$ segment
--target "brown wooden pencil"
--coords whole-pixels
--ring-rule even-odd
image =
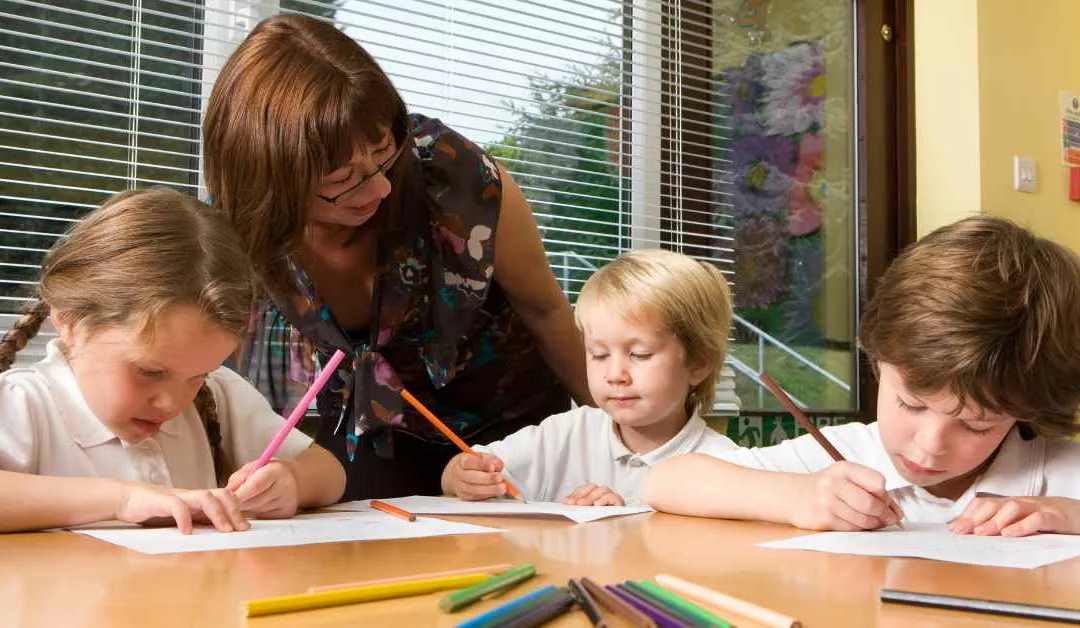
[[[835,462],[845,461],[843,455],[835,448],[809,419],[794,403],[778,384],[763,372],[759,374],[761,380],[774,396],[787,410],[801,426],[809,432],[812,436],[826,451]]]
[[[603,587],[586,577],[581,577],[579,581],[598,603],[609,611],[625,620],[636,628],[656,628],[656,623],[649,617],[614,596]]]
[[[758,376],[762,382],[802,427],[808,431],[811,435],[836,463],[845,460],[844,456],[835,448],[821,432],[797,406],[781,387],[765,373],[761,372]],[[896,502],[890,496],[889,507],[898,517],[897,525],[902,528],[903,524],[904,513]]]

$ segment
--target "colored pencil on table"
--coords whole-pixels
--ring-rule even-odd
[[[402,388],[400,393],[403,399],[411,405],[428,421],[464,453],[477,455],[474,450],[406,389]],[[524,495],[509,474],[505,467],[501,474],[510,494],[516,498],[526,501]]]
[[[762,371],[759,375],[760,380],[803,428],[807,430],[818,443],[830,456],[837,463],[845,460],[844,456],[835,448],[821,432],[797,406],[781,387]],[[897,526],[903,527],[902,521],[904,517],[904,513],[896,502],[890,498],[889,506],[899,518]]]
[[[691,624],[663,609],[657,607],[651,603],[636,595],[620,584],[615,584],[604,587],[609,591],[631,605],[654,620],[659,628],[690,628]]]
[[[345,356],[341,350],[337,350],[323,367],[319,375],[300,400],[287,419],[285,423],[250,470],[248,476],[268,463],[289,433],[296,425],[310,406],[316,395],[325,385]]]
[[[670,611],[673,615],[680,616],[693,624],[718,628],[733,628],[729,622],[649,581],[642,581],[636,582],[627,580],[624,584],[633,592],[642,596],[647,600],[664,609]]]
[[[580,581],[583,586],[601,606],[630,624],[635,628],[656,628],[656,623],[648,616],[644,614],[634,607],[608,591],[601,585],[584,576]]]
[[[392,504],[387,503],[379,500],[372,500],[370,504],[372,508],[402,519],[412,522],[416,521],[416,515]]]
[[[567,589],[560,587],[541,604],[510,619],[501,625],[502,628],[533,628],[543,624],[568,611],[574,604],[574,598]]]
[[[595,600],[579,581],[571,578],[568,582],[569,589],[575,600],[587,617],[594,628],[606,628],[607,624],[604,620]]]
[[[557,586],[549,585],[513,599],[491,610],[471,618],[459,624],[455,628],[494,628],[503,626],[507,620],[525,613],[533,608],[541,605],[552,596],[557,593]]]
[[[782,614],[759,606],[750,602],[726,595],[698,584],[665,574],[660,574],[655,577],[656,582],[667,589],[697,602],[720,609],[746,618],[773,628],[798,628],[802,625],[798,620]]]
[[[974,612],[978,612],[1067,623],[1080,624],[1080,609],[1076,609],[997,601],[974,598],[913,592],[889,589],[880,589],[880,601]]]
[[[656,599],[653,595],[644,590],[635,583],[628,580],[617,585],[622,591],[634,597],[637,601],[641,602],[679,622],[680,625],[687,626],[696,626],[698,625],[694,618],[661,600]]]
[[[450,593],[439,602],[439,609],[448,612],[454,612],[479,600],[489,595],[509,588],[534,576],[536,572],[534,565],[528,563],[497,576],[492,577],[461,590]]]
[[[474,585],[487,579],[484,574],[467,574],[402,582],[378,584],[324,592],[295,594],[247,601],[244,603],[245,615],[250,617],[309,610],[327,607],[418,595]]]
[[[347,583],[310,587],[307,593],[314,593],[377,585],[430,579],[462,575],[480,575],[487,576],[500,574],[512,568],[511,564],[505,563],[427,573]]]

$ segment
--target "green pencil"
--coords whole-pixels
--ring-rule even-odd
[[[536,572],[535,567],[531,564],[527,563],[521,566],[471,586],[453,592],[445,596],[439,603],[439,608],[446,612],[453,612],[471,604],[490,594],[509,588],[534,576]]]
[[[733,628],[730,623],[695,604],[680,597],[649,581],[625,582],[634,592],[642,594],[648,599],[683,616],[697,624],[720,628]]]

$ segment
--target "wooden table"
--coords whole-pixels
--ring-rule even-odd
[[[800,618],[806,627],[1043,626],[1047,623],[878,603],[877,589],[887,587],[1070,607],[1080,606],[1080,558],[1034,570],[988,568],[914,559],[891,559],[757,548],[757,542],[786,538],[798,533],[791,528],[755,523],[715,521],[650,513],[574,526],[570,521],[508,518],[455,518],[506,529],[507,533],[154,556],[141,554],[71,533],[0,535],[0,626],[83,628],[135,626],[229,627],[330,626],[450,626],[502,602],[490,599],[451,616],[436,610],[439,594],[247,620],[240,617],[242,600],[304,591],[311,586],[493,563],[534,563],[541,575],[511,591],[510,598],[547,583],[565,584],[567,577],[587,575],[602,582],[648,578],[665,571]],[[589,626],[583,613],[563,615],[553,626]],[[731,617],[740,627],[754,625]]]

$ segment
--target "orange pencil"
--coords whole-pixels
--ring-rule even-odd
[[[391,504],[377,500],[372,500],[370,505],[373,509],[378,510],[410,522],[416,521],[416,515],[403,509]]]
[[[762,371],[759,375],[762,382],[802,427],[808,431],[811,435],[831,457],[837,463],[845,460],[844,456],[834,447],[820,431],[796,405],[780,386]],[[898,504],[890,499],[890,507],[900,518],[898,525],[903,528],[902,520],[904,515]]]
[[[441,432],[464,453],[476,455],[476,452],[459,437],[417,399],[410,393],[406,389],[402,388],[400,395],[435,427]],[[522,493],[513,483],[508,476],[508,472],[504,469],[502,475],[507,487],[507,491],[514,497],[525,501]]]

